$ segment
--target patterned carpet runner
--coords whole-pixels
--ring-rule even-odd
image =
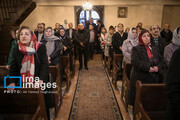
[[[122,120],[122,118],[117,101],[116,100],[113,90],[105,70],[102,63],[100,59],[96,59],[92,61],[88,62],[89,70],[82,69],[79,73],[76,89],[72,105],[71,110],[69,117],[69,120]]]

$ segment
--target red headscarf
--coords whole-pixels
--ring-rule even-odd
[[[142,36],[143,34],[148,32],[150,34],[148,30],[145,29],[140,33],[139,38],[139,43],[140,45],[144,45],[146,49],[149,60],[150,59],[153,57],[151,45],[151,43],[150,43],[147,45],[145,45],[142,39]]]

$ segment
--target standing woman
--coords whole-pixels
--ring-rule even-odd
[[[124,58],[123,56],[123,62],[127,63],[131,63],[131,50],[133,47],[138,45],[138,30],[137,29],[133,27],[132,30],[131,28],[128,34],[128,39],[123,42],[122,49],[123,54]]]
[[[104,55],[105,43],[105,36],[107,33],[107,31],[105,27],[104,26],[101,30],[100,37],[99,38],[101,49],[103,59],[104,59]]]
[[[139,36],[139,45],[136,46],[132,48],[131,53],[131,59],[132,69],[130,79],[130,89],[129,104],[133,106],[134,106],[136,91],[136,81],[139,80],[144,84],[145,83],[159,83],[159,72],[160,72],[163,65],[162,58],[157,48],[153,46],[151,48],[150,41],[150,34],[148,30],[143,30]]]
[[[45,39],[41,40],[42,45],[43,44],[45,44],[47,51],[48,60],[50,65],[56,65],[59,61],[59,55],[62,54],[63,50],[63,46],[62,43],[57,36],[54,36],[54,29],[53,31],[52,27],[48,27],[45,29],[44,38]]]
[[[10,76],[21,76],[25,78],[32,77],[39,77],[39,84],[43,83],[44,82],[46,83],[48,80],[49,67],[47,54],[46,53],[46,49],[45,45],[38,43],[36,37],[30,29],[26,26],[22,26],[19,31],[18,37],[19,41],[17,45],[14,47],[13,54],[13,58],[12,63],[10,67]],[[45,94],[45,100],[47,112],[48,118],[49,116],[49,108],[53,108],[53,104],[51,107],[51,101],[49,98],[49,94]],[[14,79],[10,79],[10,85],[8,86],[14,86],[19,84],[18,82],[19,80]],[[32,81],[21,81],[24,83],[30,82]],[[9,90],[13,90],[15,88],[9,88]]]

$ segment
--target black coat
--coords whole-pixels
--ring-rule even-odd
[[[173,35],[173,33],[169,30],[166,34],[165,29],[163,29],[160,34],[162,35],[160,36],[166,40],[166,44],[167,46],[170,42],[171,43]]]
[[[166,46],[166,42],[164,38],[160,37],[158,37],[158,46],[155,45],[154,39],[152,35],[151,36],[151,45],[154,46],[158,47],[159,51],[162,57],[164,54],[164,50]]]
[[[55,48],[53,52],[49,57],[51,58],[51,62],[50,65],[57,65],[59,62],[59,56],[62,55],[63,51],[63,46],[61,41],[59,40],[55,40],[54,43],[54,48]],[[42,44],[46,44],[48,42],[46,40],[42,40],[41,42]]]
[[[47,54],[46,53],[46,49],[45,45],[42,44],[37,51],[37,54],[34,55],[35,69],[34,77],[39,77],[39,79],[44,81],[45,82],[49,81],[48,80],[49,67]],[[16,46],[15,47],[13,51],[13,57],[12,64],[10,68],[10,76],[21,76],[20,73],[20,72],[22,65],[22,61],[24,56],[19,50],[18,45]],[[14,79],[10,79],[10,83],[14,83],[18,84],[19,82],[19,80]],[[37,56],[38,54],[38,58]],[[39,62],[38,60],[39,58]]]
[[[78,30],[76,35],[77,47],[78,50],[88,49],[88,45],[90,37],[88,31],[84,30]],[[83,43],[84,47],[81,46],[80,43]]]
[[[130,79],[130,97],[129,101],[131,105],[134,105],[135,99],[136,89],[135,85],[137,80],[139,80],[143,83],[158,83],[159,81],[158,79],[159,75],[159,71],[158,73],[149,73],[149,71],[150,67],[155,66],[157,66],[160,72],[163,65],[162,57],[161,57],[159,52],[157,48],[153,46],[152,49],[153,57],[153,61],[155,61],[152,66],[151,64],[150,64],[146,49],[144,45],[139,45],[134,47],[133,47],[131,51],[131,59],[132,69]]]
[[[166,81],[166,91],[168,96],[168,100],[167,115],[167,119],[165,120],[175,120],[179,117],[180,113],[180,48],[176,50],[173,55],[171,59],[169,67],[167,76]]]
[[[75,29],[72,29],[72,40],[71,38],[73,45],[75,41],[76,31]],[[70,39],[69,30],[69,29],[66,30],[66,34]]]
[[[122,47],[123,41],[127,39],[128,35],[127,33],[123,33],[123,34],[122,38],[120,34],[119,33],[119,32],[116,32],[112,37],[112,41],[113,51],[117,54],[122,54],[122,50],[121,52],[120,47],[121,45]]]
[[[72,45],[71,41],[69,37],[65,37],[64,39],[59,39],[61,40],[63,45],[68,48],[64,51],[63,49],[63,55],[67,55],[71,52],[72,46]]]

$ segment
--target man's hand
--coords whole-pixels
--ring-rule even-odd
[[[83,47],[84,47],[83,43],[82,42],[79,44]]]
[[[64,45],[64,51],[68,50],[67,49],[66,45],[65,47]]]
[[[149,72],[154,72],[154,69],[151,67],[150,66]]]
[[[157,72],[158,72],[158,67],[157,66],[153,66],[154,71]]]

